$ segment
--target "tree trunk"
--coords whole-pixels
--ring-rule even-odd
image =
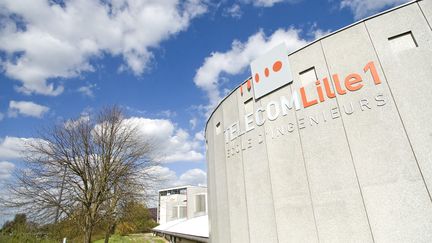
[[[92,227],[88,228],[85,229],[85,234],[84,243],[91,243],[92,231]]]
[[[114,233],[115,227],[116,227],[116,223],[115,222],[111,224],[108,228],[106,232],[105,237],[104,243],[109,243],[109,239],[112,233]]]
[[[93,228],[93,224],[91,223],[90,216],[87,216],[85,222],[85,226],[84,233],[85,237],[84,239],[84,243],[91,243],[92,233]]]

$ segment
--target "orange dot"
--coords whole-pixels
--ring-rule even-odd
[[[251,82],[250,81],[252,80],[247,80],[247,86],[248,92],[251,88]]]
[[[255,75],[255,82],[258,83],[259,81],[259,75],[257,72]]]
[[[280,71],[280,70],[282,67],[282,62],[280,61],[276,61],[273,65],[273,71],[276,72]]]
[[[269,75],[269,69],[267,68],[266,67],[264,73],[265,71],[265,76],[268,77]]]
[[[241,85],[240,87],[240,92],[242,96],[243,94],[243,89]]]

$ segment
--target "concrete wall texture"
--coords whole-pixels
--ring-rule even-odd
[[[289,55],[289,60],[294,82],[279,89],[257,100],[253,100],[252,91],[236,89],[220,103],[208,121],[206,129],[208,172],[210,231],[211,242],[231,243],[252,242],[432,242],[432,122],[432,0],[422,0],[413,2],[359,22],[325,37]],[[321,88],[326,77],[330,80],[331,89],[336,93],[338,77],[343,88],[333,99],[324,95],[325,101],[299,109],[284,109],[277,101],[282,97],[293,97],[303,86],[309,100],[318,98],[315,80],[321,80]],[[251,111],[266,119],[263,125],[253,124],[254,128],[242,135],[240,131],[249,126],[244,117]],[[360,75],[362,87],[344,85],[344,80],[355,80]],[[233,126],[238,120],[237,131],[233,131]],[[275,120],[272,114],[279,114]]]

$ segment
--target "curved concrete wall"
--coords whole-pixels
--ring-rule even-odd
[[[432,204],[430,192],[432,185],[432,0],[414,2],[357,23],[311,44],[289,55],[289,60],[294,82],[255,101],[245,84],[234,91],[222,101],[209,119],[206,129],[208,172],[210,235],[211,241],[224,243],[257,242],[432,242]],[[290,109],[280,101],[300,94],[302,86],[309,100],[317,99],[317,104],[305,108],[305,101],[297,111],[295,105]],[[331,90],[336,92],[338,77],[341,85],[340,92],[330,99],[325,91],[324,80],[327,76]],[[324,101],[320,101],[315,80],[320,80]],[[265,120],[263,125],[257,125],[257,120]],[[245,128],[254,126],[246,133]]]

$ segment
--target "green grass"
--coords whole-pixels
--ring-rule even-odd
[[[138,243],[136,242],[145,243],[164,243],[168,242],[159,237],[152,236],[151,234],[134,234],[125,236],[115,235],[111,236],[109,242],[112,243]],[[104,239],[99,239],[101,240],[94,241],[93,243],[104,243]]]
[[[32,235],[18,234],[20,235],[11,236],[0,234],[0,242],[3,243],[20,243],[24,242],[29,243],[57,243],[55,240],[45,239],[36,238]]]

